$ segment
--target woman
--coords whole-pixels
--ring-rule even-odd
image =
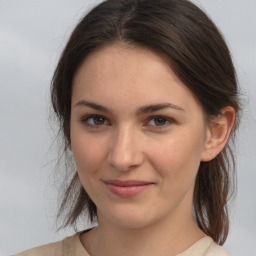
[[[64,138],[66,155],[72,154],[76,164],[75,170],[70,172],[70,180],[61,203],[58,216],[64,217],[62,227],[75,226],[80,218],[86,213],[92,221],[98,222],[94,228],[80,232],[59,242],[32,249],[17,255],[89,255],[93,256],[114,255],[181,255],[229,255],[221,246],[227,238],[229,227],[227,202],[232,193],[233,165],[234,161],[229,141],[234,137],[239,121],[240,110],[235,72],[228,49],[219,31],[203,11],[187,0],[107,0],[97,6],[82,19],[73,32],[61,56],[52,81],[52,103]]]

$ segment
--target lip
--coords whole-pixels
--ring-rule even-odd
[[[135,196],[141,193],[154,185],[154,183],[150,182],[141,181],[133,180],[119,181],[121,180],[108,180],[104,182],[108,190],[114,194],[120,197],[126,198]]]

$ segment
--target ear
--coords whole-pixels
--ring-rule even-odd
[[[223,149],[225,146],[227,142],[232,128],[235,120],[235,111],[233,107],[229,106],[227,106],[221,110],[221,114],[217,117],[212,120],[210,125],[208,125],[206,133],[206,137],[204,145],[204,148],[201,157],[201,161],[202,161],[206,162],[211,160],[217,156]]]

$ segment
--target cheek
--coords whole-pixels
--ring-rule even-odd
[[[190,205],[192,203],[192,199],[194,188],[195,180],[198,170],[200,162],[200,152],[201,148],[199,143],[194,139],[190,136],[185,136],[184,134],[180,137],[175,135],[175,138],[171,138],[162,143],[158,143],[151,148],[156,148],[151,153],[152,157],[154,154],[154,161],[151,162],[155,171],[158,172],[160,179],[161,196],[162,200],[161,199],[159,203],[168,201],[170,203],[165,206],[168,207],[174,207],[180,203],[186,197]]]
[[[177,182],[181,181],[182,182],[187,179],[189,183],[189,181],[193,181],[197,173],[200,162],[200,158],[202,150],[202,137],[199,133],[198,136],[190,131],[177,133],[176,132],[175,136],[170,136],[163,141],[156,141],[150,145],[152,145],[150,154],[152,160],[152,164],[162,177],[166,179],[166,177],[171,179]]]
[[[98,185],[97,181],[98,179],[97,175],[100,175],[99,171],[102,167],[105,156],[104,143],[98,139],[92,139],[91,136],[86,135],[83,133],[73,133],[76,134],[72,136],[72,149],[73,153],[76,163],[78,174],[80,181],[83,187],[93,201],[97,201],[97,198],[103,197],[100,193],[101,189],[98,189]]]
[[[90,135],[89,137],[88,135],[75,130],[71,133],[71,142],[72,150],[76,163],[77,168],[80,176],[89,175],[95,173],[98,168],[99,170],[99,167],[104,159],[105,153],[104,148],[104,144],[101,140],[97,139],[92,139]]]

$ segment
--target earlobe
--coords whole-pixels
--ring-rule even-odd
[[[204,144],[204,148],[202,153],[201,160],[205,162],[209,161],[213,159],[222,151],[225,146],[227,142],[235,120],[235,111],[233,107],[229,106],[228,106],[224,108],[223,108],[220,115],[213,119],[212,120],[211,124],[208,126],[206,135],[206,139]]]

